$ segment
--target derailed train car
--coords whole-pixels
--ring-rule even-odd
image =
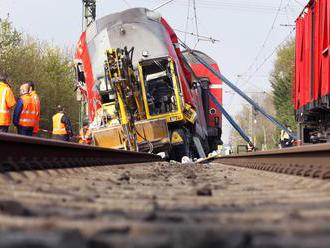
[[[294,106],[296,113],[296,118],[299,124],[300,139],[305,143],[311,143],[328,142],[330,139],[330,50],[330,0],[311,0],[297,20],[296,25],[295,77],[293,91]]]
[[[92,126],[96,145],[118,148],[123,148],[119,130],[115,135],[103,135],[105,130],[113,130],[116,125],[119,129],[120,123],[116,106],[116,98],[107,78],[104,67],[106,59],[106,51],[111,48],[132,48],[130,57],[136,81],[137,94],[141,99],[141,107],[143,114],[138,117],[135,126],[139,127],[140,120],[143,133],[156,126],[149,121],[164,120],[168,130],[169,146],[158,146],[153,143],[153,147],[161,147],[153,152],[165,151],[170,153],[172,158],[179,159],[183,156],[200,157],[217,148],[221,141],[222,116],[220,111],[210,100],[207,92],[211,91],[222,104],[222,82],[213,77],[208,70],[194,60],[187,51],[182,53],[175,33],[168,23],[156,12],[143,8],[136,8],[109,15],[94,21],[82,34],[78,43],[75,59],[78,86],[83,109],[82,113],[86,116]],[[200,53],[218,72],[219,68],[215,61],[205,54]],[[149,143],[154,142],[153,138],[158,129],[150,135]],[[119,146],[111,143],[117,136]],[[149,127],[142,127],[146,121]],[[166,143],[166,139],[161,139]]]

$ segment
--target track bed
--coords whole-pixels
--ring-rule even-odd
[[[306,178],[229,166],[213,163],[206,165],[192,165],[170,164],[164,162],[140,164],[63,169],[14,173],[0,176],[0,247],[26,247],[37,243],[41,247],[327,247],[330,242],[330,182],[322,180]]]

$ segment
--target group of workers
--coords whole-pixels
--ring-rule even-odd
[[[23,83],[20,87],[20,97],[16,100],[12,89],[7,81],[7,75],[6,75],[0,71],[0,132],[8,132],[11,124],[11,114],[10,110],[14,108],[13,113],[13,124],[16,128],[19,135],[36,136],[39,131],[40,113],[41,110],[39,97],[36,91],[36,87],[35,83],[31,81]],[[70,141],[71,137],[73,137],[73,132],[70,120],[64,112],[64,108],[61,106],[57,106],[57,112],[52,119],[53,126],[52,133],[52,138],[57,140],[66,141]],[[79,138],[79,143],[86,144],[91,144],[91,133],[88,124],[84,123],[84,126],[81,128]]]
[[[11,88],[7,82],[6,77],[0,74],[0,132],[8,132],[11,121],[11,115],[10,111],[15,105],[13,116],[13,124],[17,129],[17,133],[23,135],[31,136],[39,131],[40,111],[40,103],[39,98],[35,90],[35,85],[33,82],[29,82],[23,83],[20,87],[20,97],[17,101]]]

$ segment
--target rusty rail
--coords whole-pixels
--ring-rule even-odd
[[[227,156],[216,159],[215,161],[224,164],[237,166],[280,173],[290,174],[300,176],[324,179],[330,179],[330,144],[318,144],[320,145],[315,145],[296,147],[279,150],[276,150],[264,152],[248,153],[237,155]]]
[[[0,133],[0,173],[31,170],[59,169],[83,167],[122,164],[126,164],[150,162],[161,161],[162,159],[157,155],[110,149],[72,143],[50,140],[32,137],[21,136],[13,134],[4,134]]]

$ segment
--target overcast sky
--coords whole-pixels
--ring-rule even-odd
[[[196,44],[196,39],[188,34],[186,38],[189,45],[205,52],[213,57],[218,63],[223,74],[236,83],[239,87],[247,92],[256,92],[271,91],[269,77],[275,56],[271,56],[277,46],[287,38],[297,17],[308,0],[196,0],[197,27],[200,35],[212,37],[221,41],[214,43],[206,41],[201,41]],[[9,13],[11,20],[19,30],[34,36],[41,40],[51,41],[55,44],[62,47],[73,47],[77,41],[81,32],[82,20],[82,5],[81,0],[0,0],[0,17],[4,17]],[[176,0],[158,10],[169,23],[176,29],[196,33],[195,14],[193,10],[192,0]],[[152,0],[97,0],[97,16],[100,17],[110,13],[120,11],[132,7],[142,7],[153,8],[166,1]],[[232,93],[228,87],[224,87],[224,107],[234,116],[245,102],[238,96]],[[227,142],[230,129],[228,123],[224,120],[224,138]],[[185,38],[184,33],[178,33],[181,38]]]

